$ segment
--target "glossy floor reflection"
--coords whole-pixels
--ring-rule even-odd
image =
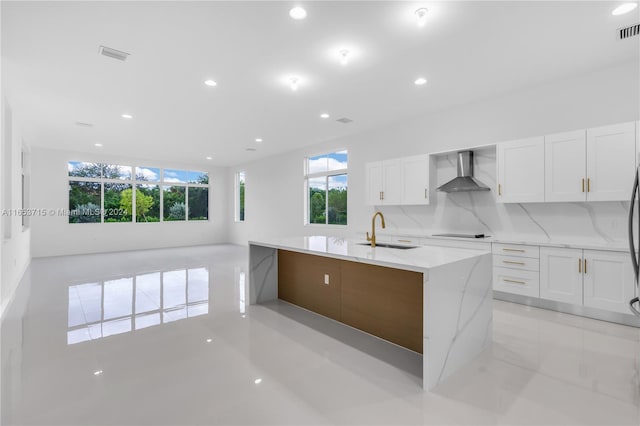
[[[39,259],[35,260],[2,324],[2,424],[117,425],[259,424],[640,424],[640,330],[503,302],[494,303],[494,344],[477,360],[429,394],[420,389],[421,357],[293,306],[278,302],[263,306],[244,306],[248,249],[230,245],[214,246]]]

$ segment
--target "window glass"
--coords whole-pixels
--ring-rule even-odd
[[[113,179],[132,180],[132,167],[128,166],[113,165],[107,164],[102,164],[102,177],[106,179]]]
[[[101,222],[101,184],[98,182],[69,181],[69,223],[97,223]]]
[[[136,185],[136,222],[160,222],[160,190],[158,185]]]
[[[347,174],[328,176],[328,195],[327,218],[327,223],[345,225],[347,224]]]
[[[204,184],[208,184],[209,182],[208,173],[204,172],[193,171],[189,171],[188,174],[188,182],[191,183]]]
[[[132,222],[132,184],[108,183],[104,183],[104,222]]]
[[[236,176],[236,221],[244,221],[245,219],[245,172],[238,172]]]
[[[309,179],[309,222],[314,224],[321,223],[326,223],[326,177],[320,177],[318,178],[313,178]]]
[[[205,187],[189,187],[188,188],[188,207],[189,213],[188,220],[208,220],[208,206],[209,200],[208,196],[209,188]]]
[[[71,177],[99,178],[101,177],[102,173],[102,165],[98,163],[81,162],[75,161],[69,161],[68,164],[68,175]]]
[[[143,181],[156,182],[160,181],[160,168],[144,167],[136,167],[136,179]]]
[[[181,221],[185,220],[185,186],[163,186],[163,193],[164,202],[163,209],[163,221]]]
[[[187,171],[171,169],[163,169],[163,181],[167,183],[188,183],[188,176],[189,172]]]

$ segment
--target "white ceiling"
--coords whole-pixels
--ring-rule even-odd
[[[638,58],[640,36],[623,42],[616,39],[616,28],[640,21],[638,10],[623,16],[610,15],[617,2],[336,2],[306,2],[307,20],[293,21],[287,13],[295,2],[2,2],[2,67],[3,89],[22,120],[24,136],[31,145],[91,152],[100,149],[105,153],[141,158],[208,164],[204,157],[211,154],[215,165],[232,165],[370,129],[437,110]],[[349,65],[343,66],[330,54],[344,44],[358,51]],[[100,44],[132,53],[125,63],[98,54]],[[305,78],[298,92],[292,92],[281,80],[291,72]],[[426,27],[418,28],[412,12],[422,5],[431,10]],[[412,83],[420,75],[430,80],[426,86],[418,87]],[[202,82],[212,77],[219,85],[211,89]],[[347,116],[355,122],[343,125],[334,119]],[[92,123],[92,128],[78,127],[76,121]],[[135,116],[131,121],[120,118],[123,112]],[[330,112],[331,119],[320,119],[320,112]],[[256,152],[245,152],[246,147],[258,148]],[[265,139],[261,145],[253,141],[258,137]],[[105,147],[94,148],[96,141]]]

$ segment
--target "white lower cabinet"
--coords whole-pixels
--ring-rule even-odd
[[[629,312],[628,301],[635,296],[635,287],[630,258],[627,253],[590,250],[584,250],[583,276],[584,290],[584,306],[596,308],[628,314]]]
[[[620,313],[629,314],[628,301],[635,296],[635,286],[630,259],[626,252],[617,252],[607,251],[540,247],[540,298],[568,303]]]
[[[540,297],[544,299],[573,304],[582,305],[583,301],[582,268],[582,249],[573,249],[540,247]]]

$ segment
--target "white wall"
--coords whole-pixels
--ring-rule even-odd
[[[3,213],[2,222],[2,242],[0,250],[1,264],[0,275],[1,279],[0,292],[0,316],[4,311],[13,298],[17,286],[31,259],[30,246],[30,232],[28,228],[23,229],[21,216],[13,214],[10,210],[22,208],[22,177],[21,154],[23,147],[22,131],[20,125],[19,114],[13,111],[8,100],[3,97],[2,104],[2,154],[0,164],[1,171],[2,205]],[[12,164],[8,167],[7,160]]]
[[[638,98],[640,67],[636,61],[604,69],[439,112],[421,115],[417,112],[417,118],[342,139],[327,142],[274,157],[229,168],[229,178],[238,170],[246,171],[246,222],[231,224],[230,242],[246,244],[249,239],[273,236],[325,234],[348,236],[364,233],[369,227],[373,208],[364,204],[366,162],[415,154],[435,152],[494,143],[507,140],[634,120],[640,116]],[[349,150],[349,225],[345,227],[303,226],[303,157],[342,148]],[[407,208],[389,207],[383,209],[388,222],[396,233],[411,233],[417,230],[444,230],[453,225],[445,220],[457,209],[456,216],[463,225],[477,219],[473,214],[466,216],[462,213],[476,207],[476,195],[455,199],[439,193],[437,205]],[[497,206],[488,198],[479,200],[486,208],[484,214],[497,216],[490,225],[494,234],[518,232],[518,218],[524,215],[520,206]],[[571,206],[533,206],[536,214],[559,216],[560,223],[553,224],[556,229],[577,229],[573,226],[565,227],[563,221],[570,225],[593,215],[594,203]],[[598,203],[598,208],[617,224],[625,215],[622,203]],[[575,232],[597,236],[608,231],[597,231],[595,225]],[[534,233],[545,238],[545,232],[527,227],[525,234]],[[448,211],[443,215],[443,203],[448,204]],[[619,238],[624,231],[618,230],[613,237]],[[228,202],[231,216],[233,203]],[[491,193],[477,196],[492,197]],[[614,223],[610,228],[619,229]]]
[[[39,209],[68,209],[68,190],[67,167],[68,161],[104,162],[113,164],[200,170],[209,172],[210,181],[209,200],[209,221],[150,223],[94,223],[68,224],[68,217],[58,215],[42,217],[37,216],[32,219],[32,255],[36,257],[105,252],[220,243],[228,240],[227,224],[231,220],[227,216],[228,210],[225,206],[229,199],[228,190],[227,173],[225,168],[142,160],[91,153],[73,152],[33,147],[32,154],[31,207]]]

